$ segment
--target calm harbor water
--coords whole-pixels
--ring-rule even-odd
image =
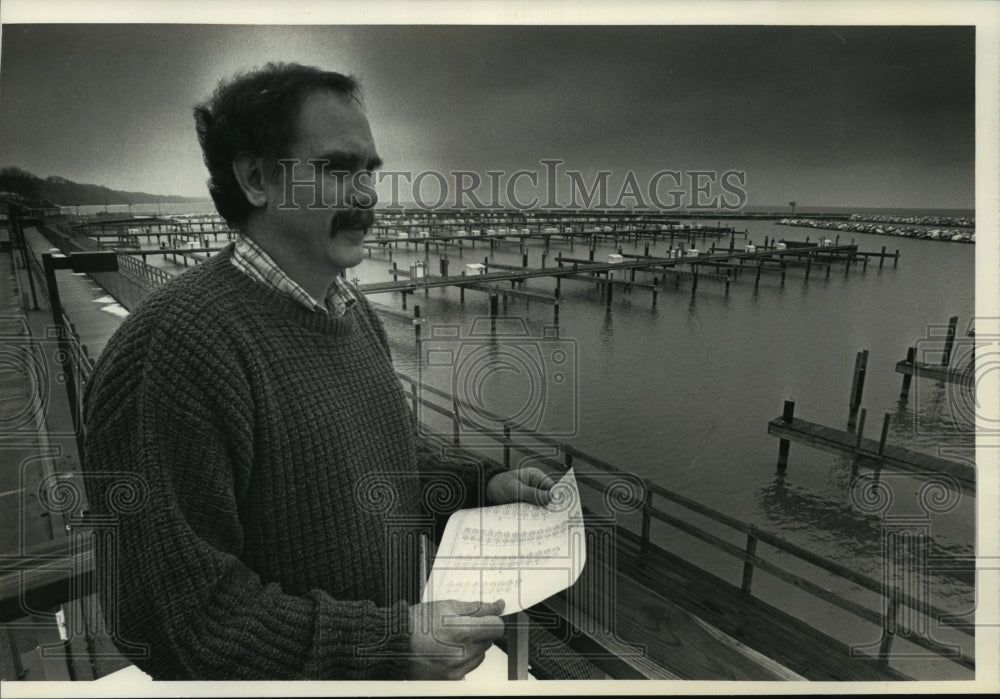
[[[637,289],[629,295],[616,288],[610,311],[592,283],[563,280],[558,334],[576,371],[574,401],[553,407],[561,414],[550,418],[563,430],[567,409],[575,412],[575,431],[564,440],[619,467],[880,580],[883,573],[883,533],[894,517],[915,513],[920,479],[885,475],[896,501],[883,520],[861,507],[848,460],[793,443],[787,473],[776,472],[778,440],[767,434],[767,422],[781,413],[783,400],[794,397],[797,417],[842,429],[846,426],[855,354],[866,348],[870,353],[863,405],[869,410],[865,434],[877,440],[885,412],[892,414],[888,442],[957,460],[972,459],[973,421],[969,400],[946,385],[915,379],[908,403],[899,402],[901,377],[893,368],[913,343],[937,343],[950,316],[959,315],[959,346],[973,318],[975,245],[842,233],[841,243],[857,242],[863,251],[900,250],[899,266],[870,260],[866,271],[836,265],[827,279],[824,269],[814,268],[807,282],[802,269],[789,269],[783,288],[778,274],[764,274],[756,292],[749,269],[733,284],[727,297],[721,283],[703,279],[692,299],[690,282],[668,283],[653,308],[649,290]],[[419,292],[408,301],[421,306],[424,338],[435,325],[455,325],[468,334],[475,319],[489,314],[488,295],[469,289],[463,306],[456,288]],[[930,515],[931,556],[973,555],[975,497],[960,494],[947,512]],[[972,579],[966,574],[930,572],[933,603],[958,613],[972,609]],[[448,254],[451,274],[489,254],[494,263],[522,264],[516,241],[490,253],[488,246],[458,251],[431,248],[429,270],[437,275],[439,255]],[[739,564],[722,562],[699,541],[653,529],[660,543],[738,582]],[[418,360],[412,323],[389,316],[384,320],[399,370],[416,376]],[[799,240],[837,233],[776,225],[771,221],[726,221],[760,244],[766,236]],[[514,299],[502,314],[521,319],[535,341],[554,323],[551,305]],[[825,623],[838,616],[810,598],[787,593],[787,588],[755,586],[755,594],[779,596],[805,619]],[[378,251],[348,275],[364,283],[390,280],[387,252]],[[499,402],[520,390],[517,376],[501,373],[485,378],[484,396]],[[402,270],[424,255],[420,249],[394,251],[393,258]],[[556,251],[586,259],[586,244],[577,244],[573,253],[561,243],[552,247],[547,264],[552,266]],[[556,282],[548,278],[528,281],[523,288],[551,294]],[[864,642],[856,628],[843,626],[834,633],[847,642]],[[375,302],[401,311],[398,294],[372,295]],[[529,244],[529,266],[540,265],[542,244]],[[599,245],[595,259],[604,261],[613,249],[611,243]],[[645,243],[623,243],[624,251],[642,253]],[[666,241],[651,247],[651,255],[666,255]],[[652,282],[653,273],[638,272],[636,282]],[[922,674],[918,660],[904,671]],[[932,676],[943,676],[937,662]]]
[[[961,337],[974,312],[974,246],[854,234],[861,250],[900,249],[900,264],[870,262],[866,272],[837,265],[828,277],[814,267],[807,283],[802,270],[789,270],[783,289],[778,275],[764,275],[755,294],[752,273],[745,272],[726,298],[722,283],[702,280],[693,300],[688,280],[661,293],[654,309],[649,291],[636,289],[629,296],[616,289],[610,312],[591,283],[563,281],[558,337],[575,344],[578,373],[578,433],[566,441],[600,458],[877,579],[882,579],[884,521],[857,504],[848,460],[793,443],[787,473],[776,472],[777,439],[767,434],[767,421],[781,414],[784,399],[795,398],[797,417],[845,429],[856,352],[867,348],[870,353],[863,405],[869,412],[865,433],[878,439],[884,413],[892,413],[888,442],[955,459],[972,459],[973,418],[966,399],[956,399],[951,389],[932,381],[915,379],[908,404],[899,403],[901,376],[893,370],[910,345],[941,334],[950,316],[958,314]],[[973,555],[975,498],[961,494],[949,512],[930,516],[931,556]],[[434,289],[412,298],[429,324],[456,324],[468,332],[475,317],[489,314],[486,294],[467,290],[464,307],[455,289]],[[662,544],[738,583],[739,564],[724,562],[699,540],[653,528]],[[970,576],[931,573],[933,602],[957,613],[972,609]],[[392,318],[385,320],[400,370],[415,375],[417,361],[412,325]],[[549,304],[512,300],[505,314],[523,318],[536,339],[553,320]],[[886,475],[896,503],[887,518],[918,512],[915,495],[923,481]],[[819,231],[776,226],[769,221],[735,221],[756,242],[767,236],[803,240]],[[844,623],[809,596],[799,599],[776,587],[784,607],[799,605],[800,616],[825,625]],[[364,282],[385,280],[386,258],[366,261],[355,275]],[[500,372],[485,391],[501,403],[505,391],[517,390],[517,377]],[[521,264],[516,243],[491,255],[491,262]],[[460,258],[449,252],[451,271],[490,252],[479,247]],[[552,293],[554,281],[530,280],[524,288]],[[406,255],[401,249],[393,258],[404,269],[424,253]],[[844,642],[858,642],[856,626],[838,628]],[[538,266],[542,246],[529,247],[529,265]],[[399,298],[376,295],[373,300],[400,309]],[[605,259],[612,245],[600,246],[594,259]],[[586,259],[586,245],[577,245],[572,255]],[[436,274],[438,255],[431,249],[430,271]],[[653,273],[639,273],[636,280],[651,281]],[[650,251],[665,255],[665,242]],[[906,670],[920,674],[919,662]]]

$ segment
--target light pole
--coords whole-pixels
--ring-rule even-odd
[[[69,329],[66,325],[58,289],[56,270],[67,269],[80,273],[115,272],[119,269],[117,252],[75,252],[68,255],[60,253],[42,253],[42,263],[53,321],[58,329],[58,356],[65,381],[66,390],[80,461],[84,459],[84,448],[81,416],[78,410],[78,395],[77,376],[73,364],[69,339]]]

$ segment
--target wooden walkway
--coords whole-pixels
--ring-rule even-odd
[[[901,680],[909,677],[874,659],[852,656],[849,647],[732,585],[661,549],[652,546],[640,557],[638,537],[622,530],[618,537],[617,559],[619,615],[628,620],[623,629],[624,640],[646,644],[649,655],[685,679],[788,679],[793,674],[809,680]],[[685,617],[703,623],[705,632],[725,634],[714,643],[704,639],[704,634],[677,622]],[[690,645],[673,632],[681,628],[700,643]]]
[[[938,473],[952,477],[962,489],[974,494],[976,489],[976,470],[971,466],[885,443],[880,454],[878,441],[861,436],[860,445],[856,434],[796,418],[786,422],[784,416],[779,416],[768,423],[768,433],[781,439],[801,443],[834,454],[853,457],[857,464],[877,469],[887,468],[910,472],[919,475]]]

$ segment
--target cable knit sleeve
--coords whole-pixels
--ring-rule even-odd
[[[158,679],[395,679],[405,677],[409,635],[408,605],[401,602],[384,609],[369,601],[337,600],[321,589],[293,596],[274,583],[266,583],[241,560],[245,533],[239,503],[254,465],[253,412],[246,379],[232,359],[219,359],[199,345],[197,333],[174,331],[169,320],[155,322],[147,317],[119,333],[108,346],[85,394],[87,432],[85,474],[92,513],[114,517],[114,543],[98,547],[98,575],[108,620],[120,649],[128,650],[136,665]],[[132,494],[123,505],[120,501],[121,483],[131,483]]]

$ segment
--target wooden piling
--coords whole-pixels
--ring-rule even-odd
[[[607,288],[606,291],[606,306],[609,310],[612,302],[613,290],[614,286],[613,279],[613,274],[609,274],[608,279],[606,283]]]
[[[865,380],[869,353],[867,349],[857,353],[849,405],[852,418],[860,406],[862,401]]]
[[[949,323],[946,336],[945,348],[941,366],[946,367],[950,366],[951,356],[955,338],[958,316],[953,316],[949,319]]]
[[[886,251],[886,246],[882,246],[881,249],[881,254],[879,260],[879,269],[881,270],[883,267]]]
[[[783,438],[779,440],[779,449],[778,462],[777,466],[779,471],[783,471],[787,468],[790,445],[790,441]],[[794,418],[794,409],[795,405],[794,400],[789,399],[784,402],[782,419],[784,423],[791,423]]]
[[[415,333],[415,340],[419,349],[421,337],[421,325],[422,323],[420,307],[419,305],[414,305],[414,317],[413,321]]]
[[[855,453],[859,450],[863,439],[865,425],[867,413],[867,408],[861,408],[860,415],[858,422],[854,447]]]
[[[884,416],[880,439],[878,449],[878,454],[880,457],[884,455],[885,448],[891,420],[891,413],[885,412]]]
[[[905,402],[907,400],[913,376],[913,373],[905,373],[903,376],[901,391],[900,396],[900,400]],[[912,366],[915,364],[916,348],[912,346],[908,348],[907,353],[906,362]]]
[[[489,299],[490,308],[491,328],[494,332],[496,329],[496,320],[499,310],[499,302],[498,295],[494,293],[491,293]]]

